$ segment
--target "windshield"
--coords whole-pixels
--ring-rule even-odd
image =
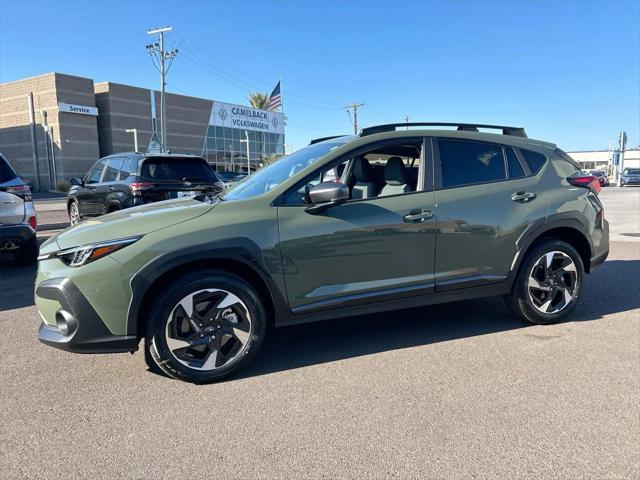
[[[8,163],[4,158],[5,157],[0,156],[0,183],[3,183],[13,179],[17,176],[11,167]]]
[[[624,169],[623,175],[640,175],[640,169],[631,168],[628,168]]]
[[[274,188],[290,177],[294,175],[332,151],[346,143],[346,140],[335,139],[330,142],[322,142],[308,146],[294,153],[275,162],[251,175],[242,182],[230,189],[225,195],[225,199],[232,200],[248,198],[266,193]]]

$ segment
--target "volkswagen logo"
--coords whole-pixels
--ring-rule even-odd
[[[271,120],[272,125],[274,129],[276,129],[278,125],[278,118],[275,116],[273,116]]]
[[[218,117],[219,115],[220,120],[224,122],[227,118],[228,114],[225,108],[221,108],[218,112]]]

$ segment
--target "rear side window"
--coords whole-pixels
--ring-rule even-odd
[[[142,164],[141,173],[141,177],[155,181],[185,181],[183,180],[215,182],[216,180],[208,164],[204,159],[198,158],[174,158],[161,157],[157,158],[146,158]]]
[[[119,158],[112,158],[108,160],[106,169],[105,170],[102,181],[105,182],[115,182],[118,176],[119,171],[122,163],[122,158],[118,157]]]
[[[0,183],[4,183],[17,177],[16,174],[8,163],[4,158],[0,156]]]
[[[521,149],[521,152],[524,157],[527,164],[529,168],[534,175],[538,173],[546,161],[546,157],[539,153],[524,149]]]
[[[441,164],[442,184],[444,188],[450,188],[460,186],[497,181],[506,179],[505,164],[502,152],[502,147],[478,142],[467,142],[444,140],[438,142]]]
[[[525,173],[523,168],[520,162],[512,148],[505,148],[507,160],[509,178],[512,179],[525,177]]]
[[[135,158],[125,157],[121,166],[120,171],[119,181],[123,181],[128,179],[131,175],[135,175],[137,171],[137,159]]]

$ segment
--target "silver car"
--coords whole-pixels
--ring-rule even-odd
[[[37,222],[36,212],[32,202],[31,189],[16,173],[4,156],[0,153],[0,254],[10,253],[15,255],[19,262],[29,264],[36,262],[38,251],[36,236]]]

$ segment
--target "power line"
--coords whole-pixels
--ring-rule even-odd
[[[355,103],[354,101],[354,103],[346,106],[347,111],[350,116],[350,109],[353,109],[354,118],[353,119],[354,132],[357,136],[358,132],[358,118],[357,114],[358,108],[365,106],[365,104],[363,103]]]

